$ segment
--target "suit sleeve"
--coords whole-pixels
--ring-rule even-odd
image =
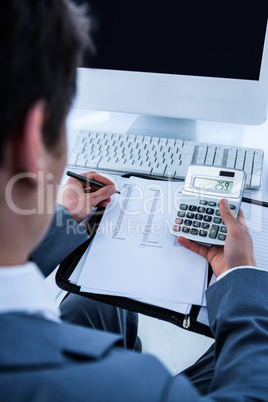
[[[268,390],[267,378],[268,362],[268,272],[251,269],[243,269],[234,271],[209,288],[206,292],[210,326],[215,338],[215,371],[210,390],[210,395],[213,395],[213,400],[267,400]]]
[[[232,272],[210,287],[206,292],[210,326],[215,338],[215,371],[206,395],[201,396],[187,378],[182,375],[174,377],[166,388],[166,401],[176,400],[207,401],[267,401],[268,389],[267,375],[268,367],[268,272],[252,269],[241,269]]]
[[[31,254],[30,259],[36,263],[45,276],[48,276],[56,267],[59,264],[74,250],[89,238],[87,233],[82,226],[77,223],[63,206],[57,205],[49,230],[41,242]]]

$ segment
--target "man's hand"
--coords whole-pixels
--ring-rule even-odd
[[[196,243],[182,237],[178,237],[177,242],[186,248],[191,250],[207,259],[211,265],[215,275],[218,276],[225,271],[233,267],[247,265],[256,266],[256,263],[253,250],[253,244],[252,239],[248,231],[243,213],[241,208],[236,219],[230,210],[228,205],[228,201],[224,199],[220,201],[219,207],[221,216],[227,229],[227,235],[224,246],[215,246],[209,247],[202,245]]]
[[[111,195],[113,195],[116,190],[114,184],[109,180],[98,174],[94,172],[80,174],[92,180],[97,181],[106,185],[105,187],[101,188],[97,188],[93,185],[89,188],[87,184],[73,178],[69,178],[65,184],[60,192],[58,197],[57,202],[66,208],[70,213],[75,220],[79,223],[89,214],[93,207],[106,207],[111,200]]]

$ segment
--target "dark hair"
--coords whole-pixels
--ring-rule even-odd
[[[17,135],[26,113],[33,104],[40,100],[44,100],[47,108],[46,120],[43,131],[45,145],[49,149],[53,149],[58,141],[65,116],[72,101],[76,87],[76,68],[80,61],[84,47],[89,44],[88,29],[88,20],[84,15],[83,9],[79,8],[67,0],[1,0],[0,9],[0,163],[2,162],[5,145],[10,135]]]

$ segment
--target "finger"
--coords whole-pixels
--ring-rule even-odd
[[[234,215],[231,211],[229,207],[228,202],[226,199],[222,199],[219,204],[219,208],[221,216],[225,225],[226,225],[228,231],[228,227],[229,227],[237,223],[236,219]]]
[[[99,174],[95,172],[85,172],[87,173],[82,173],[81,175],[90,179],[106,185],[114,185],[114,183],[108,179]]]
[[[242,209],[240,209],[238,214],[237,216],[237,220],[240,224],[246,228],[247,228],[246,220],[245,219]]]
[[[89,199],[90,197],[90,203],[91,207],[94,207],[101,203],[103,201],[107,201],[115,192],[116,191],[114,186],[112,185],[108,185],[96,191],[89,194],[88,195]]]
[[[64,183],[64,187],[72,188],[72,187],[74,188],[78,186],[82,188],[83,188],[83,183],[80,181],[74,178],[70,178],[72,177],[68,178],[65,184]]]
[[[97,207],[107,207],[110,202],[111,202],[111,198],[107,198],[109,199],[103,201],[98,204],[97,203]]]
[[[207,259],[207,255],[210,249],[209,247],[201,245],[183,237],[179,236],[176,241],[184,247],[198,254]]]

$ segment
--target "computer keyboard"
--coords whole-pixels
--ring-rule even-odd
[[[162,177],[169,177],[177,179],[184,179],[186,174],[187,168],[191,164],[226,167],[231,168],[244,169],[247,174],[246,188],[256,190],[260,188],[261,182],[264,152],[260,149],[246,148],[204,143],[197,143],[193,141],[185,141],[173,138],[163,138],[130,134],[124,134],[84,130],[80,130],[73,147],[69,153],[67,162],[68,166],[73,166],[122,173],[134,173],[150,175],[153,178]]]

